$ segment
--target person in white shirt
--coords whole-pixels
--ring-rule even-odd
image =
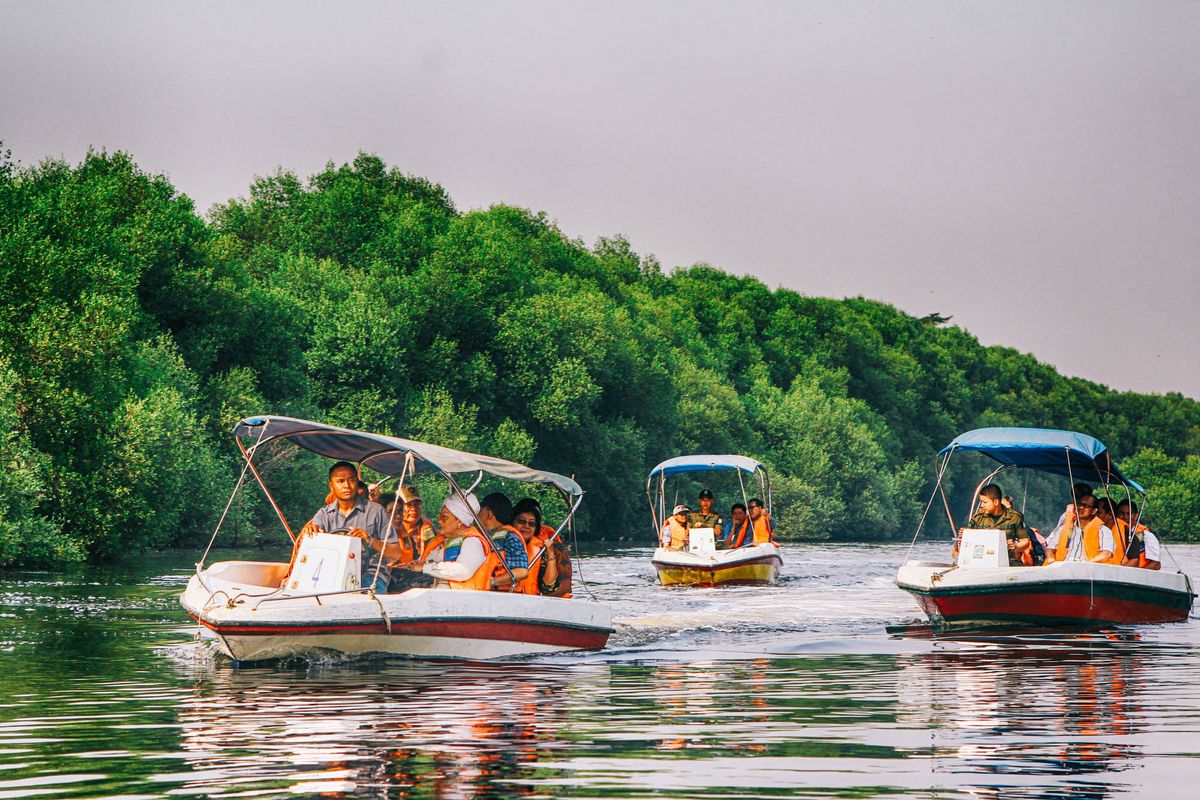
[[[434,546],[425,557],[422,572],[442,582],[454,581],[460,582],[469,580],[484,563],[487,555],[482,534],[473,524],[480,508],[479,501],[471,494],[466,502],[455,493],[446,498],[437,519],[439,533],[429,544]]]
[[[1119,503],[1116,510],[1118,519],[1123,520],[1134,533],[1130,536],[1129,543],[1125,553],[1124,565],[1155,570],[1161,569],[1161,547],[1157,536],[1141,523],[1137,504],[1127,500]]]

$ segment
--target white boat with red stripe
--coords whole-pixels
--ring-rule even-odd
[[[361,540],[331,532],[306,535],[298,542],[291,562],[225,561],[205,566],[203,557],[181,598],[181,603],[223,653],[240,662],[324,654],[380,654],[435,658],[490,659],[604,647],[613,628],[610,607],[590,599],[442,588],[412,588],[396,593],[379,593],[360,586]],[[271,442],[284,441],[331,459],[351,462],[385,476],[383,481],[408,479],[421,470],[435,471],[447,480],[451,492],[465,497],[487,476],[553,487],[563,499],[567,513],[553,537],[572,530],[583,491],[572,479],[495,458],[393,437],[367,433],[286,417],[256,417],[243,420],[233,430],[244,458],[243,480],[248,472],[259,482],[288,534],[296,541],[291,527],[252,461]],[[474,475],[471,486],[461,488],[456,476]],[[535,554],[531,569],[537,569],[543,551]]]
[[[1133,543],[1111,563],[1087,560],[1083,547],[1083,532],[1076,524],[1063,531],[1065,560],[1046,559],[1036,531],[1029,527],[1031,548],[1027,564],[1013,564],[1005,531],[956,527],[943,480],[952,455],[958,452],[978,453],[999,463],[975,488],[966,516],[970,516],[986,485],[1013,477],[1021,470],[1066,477],[1071,504],[1078,504],[1084,487],[1129,509],[1127,518],[1117,514],[1112,525],[1135,532],[1145,520],[1147,491],[1121,472],[1102,443],[1087,435],[1069,431],[1028,428],[984,428],[963,433],[941,451],[935,488],[925,514],[937,503],[944,508],[957,554],[953,562],[908,561],[897,571],[896,586],[912,594],[936,629],[1008,627],[1039,628],[1085,628],[1183,621],[1189,617],[1195,596],[1191,579],[1171,562],[1148,568],[1138,558]],[[1052,520],[1063,507],[1043,498],[1035,507]],[[1023,512],[1028,498],[1014,498],[1014,508]],[[1028,480],[1013,480],[1028,487]],[[1050,485],[1038,480],[1037,487]]]

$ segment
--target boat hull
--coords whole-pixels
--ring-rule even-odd
[[[1073,628],[1182,621],[1188,618],[1195,597],[1187,575],[1103,564],[1061,562],[1048,567],[1016,567],[985,569],[964,569],[912,561],[901,568],[895,583],[913,596],[934,625],[943,628],[1009,626]]]
[[[189,614],[214,637],[220,650],[238,662],[335,653],[350,655],[381,654],[436,658],[491,659],[551,652],[604,648],[612,631],[609,607],[589,601],[492,592],[414,589],[398,594],[370,596],[363,593],[354,593],[272,599],[272,588],[221,579],[223,563],[192,577],[180,601]]]
[[[721,551],[705,555],[659,548],[655,552],[652,562],[663,586],[680,585],[707,587],[744,585],[774,585],[777,581],[782,562],[779,546],[773,544],[760,544],[752,547]]]

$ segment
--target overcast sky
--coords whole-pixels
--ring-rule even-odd
[[[213,3],[73,3],[0,1],[0,137],[24,165],[52,156],[78,163],[89,145],[130,152],[145,170],[164,173],[201,209],[246,193],[253,178],[283,167],[306,176],[364,150],[444,186],[463,211],[503,202],[546,212],[572,238],[625,234],[638,252],[655,254],[667,268],[700,262],[814,295],[875,297],[917,315],[939,311],[990,344],[1009,345],[1074,374],[1119,388],[1200,396],[1200,295],[1200,2],[831,2]]]

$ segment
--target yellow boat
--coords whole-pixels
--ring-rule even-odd
[[[772,585],[777,582],[782,563],[780,547],[773,541],[757,543],[748,542],[739,547],[723,550],[715,540],[713,528],[693,528],[687,531],[687,541],[682,548],[659,546],[654,553],[651,561],[663,586],[679,585],[705,587],[740,585]],[[754,479],[768,519],[771,511],[771,492],[769,478],[765,466],[753,459],[739,455],[690,455],[672,458],[660,463],[650,472],[647,482],[647,493],[656,537],[660,537],[668,518],[667,499],[667,478],[687,473],[715,471],[736,471],[744,503],[747,504],[745,475]]]
[[[779,546],[772,542],[729,550],[714,551],[706,554],[663,548],[656,549],[652,561],[662,586],[683,585],[706,587],[734,585],[772,585],[776,583],[782,562]]]

